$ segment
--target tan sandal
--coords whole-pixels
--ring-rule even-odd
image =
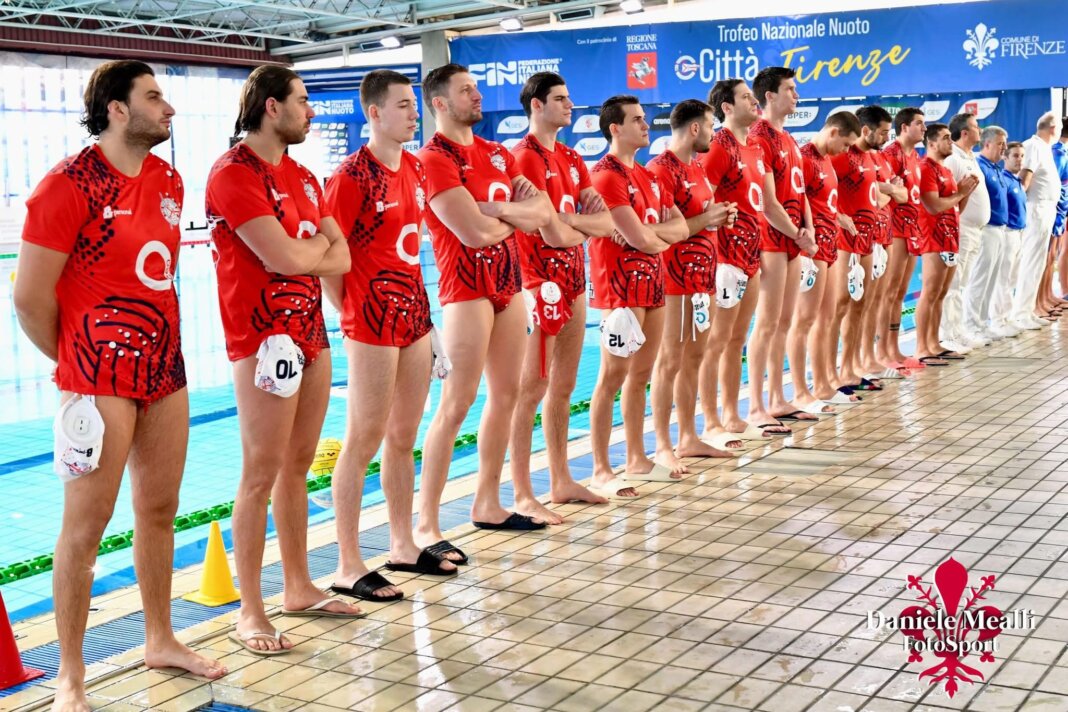
[[[283,648],[281,642],[282,632],[277,630],[273,633],[263,632],[251,633],[246,635],[242,635],[235,630],[228,634],[228,638],[233,641],[252,654],[262,656],[271,656],[280,655],[289,652],[293,648]],[[273,639],[279,644],[279,649],[259,649],[249,645],[249,641],[254,639]]]

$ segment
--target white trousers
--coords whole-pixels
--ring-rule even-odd
[[[943,340],[960,341],[962,336],[967,333],[964,306],[964,286],[970,282],[972,269],[978,252],[981,238],[981,227],[966,224],[962,222],[960,226],[960,236],[956,270],[943,303],[943,313],[940,332]]]
[[[1004,240],[999,255],[998,265],[995,269],[989,312],[989,316],[992,326],[1006,326],[1012,318],[1012,309],[1013,293],[1018,274],[1020,250],[1023,233],[1021,229],[1005,229]]]
[[[983,331],[988,325],[990,304],[996,282],[995,275],[999,263],[1005,237],[1005,227],[989,225],[981,229],[979,248],[974,258],[969,281],[964,287],[964,301],[965,325],[967,333]]]
[[[1016,320],[1027,320],[1033,317],[1039,287],[1047,256],[1052,228],[1056,214],[1056,203],[1052,201],[1042,201],[1028,205],[1028,222],[1021,241],[1018,270],[1012,308],[1012,318]]]

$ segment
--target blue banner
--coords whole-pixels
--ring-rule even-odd
[[[828,115],[843,110],[854,111],[864,104],[879,103],[893,115],[902,108],[913,105],[924,111],[926,122],[947,122],[956,113],[974,113],[981,126],[997,125],[1007,130],[1010,140],[1024,140],[1033,134],[1036,120],[1042,113],[1050,109],[1050,96],[1048,88],[1016,91],[872,97],[846,100],[818,100],[802,102],[787,121],[786,127],[801,144],[807,143],[819,130]],[[558,139],[574,149],[590,164],[607,153],[608,143],[600,133],[598,109],[594,108],[575,108],[571,125],[559,131]],[[484,138],[497,141],[510,148],[520,141],[529,130],[529,122],[521,109],[485,113],[483,120],[474,126],[474,131]],[[644,163],[667,148],[670,140],[669,116],[672,104],[645,104],[643,108],[650,126],[650,146],[639,151],[635,158]]]
[[[370,128],[359,101],[359,90],[313,91],[309,93],[309,102],[316,116],[312,119],[312,131],[307,141],[309,145],[305,150],[316,157],[313,170],[320,170],[327,176],[348,155],[367,143],[370,138]],[[419,112],[423,116],[422,86],[413,86]],[[416,151],[421,144],[419,131],[412,142],[405,144],[405,150]],[[311,163],[311,158],[305,158]]]
[[[1063,0],[993,0],[986,2],[766,18],[630,26],[457,38],[449,43],[452,61],[467,65],[479,81],[486,111],[508,110],[518,106],[518,91],[529,76],[538,71],[556,71],[564,76],[576,104],[594,106],[611,94],[634,93],[645,103],[674,102],[693,97],[705,98],[713,82],[739,76],[751,81],[763,66],[787,66],[795,69],[802,98],[847,97],[963,91],[1047,88],[1064,85],[1068,76],[1068,3]]]

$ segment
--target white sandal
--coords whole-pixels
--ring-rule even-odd
[[[708,438],[702,438],[703,442],[718,450],[726,452],[738,452],[746,449],[746,441],[736,434],[723,431],[715,434]],[[733,442],[740,443],[734,447],[730,447],[729,443]]]
[[[282,633],[279,629],[273,633],[263,632],[259,632],[242,635],[235,630],[228,634],[228,638],[238,644],[247,651],[255,655],[264,656],[274,656],[283,654],[289,652],[293,648],[283,648],[281,641]],[[276,649],[259,649],[249,645],[249,641],[255,639],[268,639],[275,640],[279,647]]]
[[[823,410],[831,405],[821,400],[817,400],[799,409],[805,413],[820,416],[833,416],[837,414],[834,410],[828,411]]]
[[[676,478],[671,476],[672,472],[670,468],[654,462],[654,468],[649,473],[629,473],[625,471],[617,477],[625,481],[654,482],[676,483],[681,481],[682,477]]]
[[[348,603],[337,597],[327,597],[307,608],[295,610],[290,610],[283,607],[282,612],[285,616],[302,617],[319,617],[349,619],[359,619],[367,616],[368,612],[362,610],[357,613],[349,613],[325,610],[327,606],[334,602]]]
[[[618,477],[615,477],[604,485],[598,486],[591,481],[586,487],[591,492],[607,499],[617,501],[629,501],[637,499],[639,497],[628,497],[619,495],[619,492],[626,489],[633,489],[634,485]]]

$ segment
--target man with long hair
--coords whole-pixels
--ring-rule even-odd
[[[331,376],[330,352],[322,313],[320,276],[341,275],[351,268],[347,242],[330,213],[315,175],[287,155],[286,148],[304,141],[314,115],[303,82],[290,68],[263,65],[252,72],[243,87],[235,133],[246,135],[214,163],[206,188],[206,211],[217,256],[216,270],[227,354],[232,363],[242,447],[242,472],[233,512],[234,550],[242,603],[233,639],[254,655],[278,655],[294,645],[272,625],[264,609],[260,581],[269,499],[278,536],[284,575],[283,612],[289,615],[312,615],[354,618],[364,614],[341,600],[327,597],[311,581],[307,561],[307,473],[313,459],[327,409]]]

